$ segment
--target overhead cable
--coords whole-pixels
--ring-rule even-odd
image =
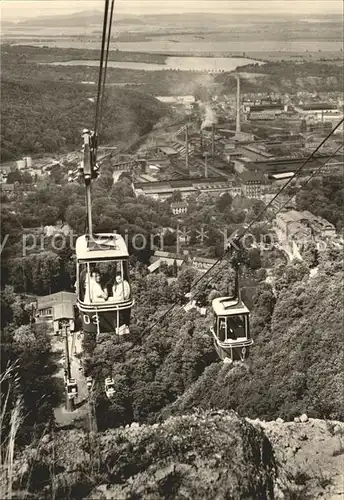
[[[241,239],[249,230],[271,206],[278,196],[283,192],[293,179],[294,179],[299,175],[301,171],[314,156],[317,151],[325,144],[336,130],[341,126],[344,121],[342,118],[340,121],[305,160],[295,173],[273,198],[250,224],[245,229],[239,238]],[[207,275],[223,260],[228,253],[229,248],[227,248],[221,257],[191,286],[189,292],[191,292],[197,285]],[[151,329],[160,324],[169,313],[175,308],[176,304],[173,304],[162,316],[148,328]],[[317,172],[321,170],[338,152],[341,149],[342,145],[327,159],[328,160],[319,166]],[[313,172],[311,176],[302,186],[303,188],[315,175]],[[289,200],[272,216],[275,217],[279,212],[290,200]],[[184,305],[177,310],[176,314],[180,312],[184,307]],[[213,276],[208,283],[213,280]],[[147,329],[147,327],[143,333],[144,334]]]

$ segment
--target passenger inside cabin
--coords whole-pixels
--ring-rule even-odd
[[[85,290],[86,282],[87,270],[86,265],[82,270],[79,275],[79,296],[81,301],[83,302],[85,297]],[[77,291],[78,282],[77,280],[75,284],[75,288]]]
[[[225,342],[226,334],[226,323],[224,318],[220,318],[219,325],[219,340],[223,342],[224,340]]]
[[[129,299],[130,297],[130,287],[129,283],[125,280],[123,280],[121,275],[122,274],[118,273],[115,278],[115,282],[112,289],[112,295],[113,293],[112,301],[117,302],[123,302]]]
[[[100,282],[101,278],[100,273],[98,269],[93,269],[88,276],[85,281],[85,297],[84,301],[90,303],[101,302],[105,302],[108,298],[108,293],[107,289],[104,290]]]

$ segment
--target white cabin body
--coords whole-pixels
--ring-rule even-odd
[[[81,316],[84,331],[88,333],[109,333],[114,332],[118,334],[129,333],[130,314],[133,303],[130,284],[128,263],[129,253],[123,237],[115,233],[104,233],[91,236],[85,235],[78,238],[76,242],[77,272],[76,288],[77,296],[77,303]]]
[[[213,299],[212,306],[214,317],[214,323],[211,329],[214,339],[215,348],[221,359],[229,358],[232,360],[245,358],[247,348],[254,343],[250,337],[249,310],[244,303],[240,300],[227,297]]]

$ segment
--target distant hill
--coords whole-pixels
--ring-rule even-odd
[[[293,21],[302,21],[303,17],[294,13],[284,14],[271,12],[262,14],[255,12],[254,17],[248,16],[247,12],[235,10],[231,12],[217,12],[204,14],[204,12],[186,13],[157,14],[141,15],[119,15],[115,14],[115,22],[120,25],[139,25],[160,26],[177,25],[181,28],[189,26],[197,26],[208,30],[210,25],[213,29],[225,25],[233,24],[233,20],[240,23],[266,24],[273,23],[287,23]],[[49,16],[41,16],[24,20],[17,23],[3,21],[1,25],[9,27],[41,26],[48,27],[61,27],[102,25],[103,19],[103,10],[87,10],[70,14]],[[321,21],[334,22],[339,20],[337,15],[329,14],[322,17]]]
[[[54,27],[81,26],[102,25],[104,12],[100,10],[91,10],[89,11],[84,11],[70,14],[55,16],[47,16],[27,19],[18,23],[5,23],[9,26],[35,26]],[[116,17],[116,22],[122,24],[145,24],[144,20],[135,16],[125,16],[121,17]]]

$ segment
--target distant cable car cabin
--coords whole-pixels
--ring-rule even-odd
[[[114,380],[111,378],[109,377],[105,379],[105,391],[106,395],[109,399],[113,397],[115,395]]]
[[[93,382],[92,376],[88,376],[86,380],[87,388],[89,390],[91,390]]]
[[[74,399],[78,397],[78,389],[76,381],[74,378],[71,378],[67,380],[66,389],[67,387],[67,395],[68,399]]]
[[[249,317],[249,310],[240,299],[228,297],[215,298],[212,303],[212,307],[214,315],[214,323],[211,329],[214,339],[215,348],[218,354],[221,359],[230,358],[232,361],[237,360],[243,360],[247,353],[247,348],[254,343],[250,338]]]
[[[81,316],[84,333],[115,333],[119,335],[128,334],[131,310],[134,302],[132,298],[129,277],[128,261],[129,255],[123,237],[114,233],[103,234],[84,235],[78,238],[76,243],[77,273],[76,289],[77,293],[77,303]]]

